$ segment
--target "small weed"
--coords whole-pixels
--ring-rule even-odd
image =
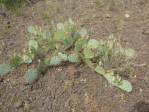
[[[120,70],[122,70],[126,68],[125,66],[129,65],[128,62],[130,60],[134,57],[135,52],[133,49],[129,48],[123,48],[120,43],[121,42],[112,36],[107,40],[105,41],[102,40],[98,41],[94,39],[89,39],[87,30],[84,28],[77,28],[77,27],[74,22],[70,19],[68,20],[70,21],[63,23],[58,23],[56,27],[50,32],[42,29],[40,27],[34,26],[36,27],[30,26],[28,27],[28,31],[30,34],[30,36],[28,44],[28,49],[26,49],[26,51],[24,55],[20,56],[14,55],[10,60],[10,64],[6,65],[7,64],[1,64],[0,67],[0,75],[4,75],[8,73],[11,69],[9,68],[15,68],[21,65],[22,64],[30,64],[34,61],[33,60],[37,62],[38,63],[37,67],[28,70],[25,75],[26,79],[29,84],[31,84],[38,78],[41,73],[45,73],[48,68],[51,67],[61,65],[65,63],[65,62],[74,63],[80,63],[82,62],[101,75],[106,78],[109,83],[125,91],[130,92],[132,91],[132,86],[130,82],[126,80],[123,80],[120,76]]]
[[[107,4],[107,0],[96,0],[96,4],[100,7],[102,7]]]
[[[4,7],[9,10],[13,12],[18,12],[19,11],[19,7],[20,8],[28,1],[24,0],[0,0],[0,6],[3,7]]]
[[[111,11],[116,10],[118,10],[118,6],[120,5],[124,5],[123,0],[96,0],[96,3],[98,7],[102,7],[106,8],[106,9]]]

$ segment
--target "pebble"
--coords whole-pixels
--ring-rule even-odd
[[[61,70],[62,72],[62,68],[61,68],[56,69],[60,72]]]
[[[105,17],[108,18],[112,18],[112,15],[108,14],[106,14]]]
[[[130,18],[130,15],[129,14],[125,14],[126,19],[127,18]]]

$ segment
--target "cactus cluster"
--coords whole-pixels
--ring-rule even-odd
[[[35,26],[36,27],[30,26],[27,29],[30,34],[29,42],[28,43],[28,47],[25,51],[24,55],[13,55],[10,59],[9,63],[7,64],[1,64],[0,67],[0,76],[3,76],[8,73],[15,68],[22,65],[23,64],[30,64],[34,62],[38,63],[36,67],[35,68],[31,68],[26,72],[25,77],[28,83],[31,84],[38,78],[40,74],[46,72],[47,69],[54,66],[58,66],[64,64],[66,63],[64,62],[75,63],[83,63],[87,65],[87,66],[95,71],[99,74],[103,76],[109,83],[125,91],[130,92],[132,91],[132,86],[130,82],[121,78],[120,74],[118,74],[120,69],[118,68],[123,68],[124,66],[128,66],[128,60],[132,59],[134,56],[135,52],[133,49],[129,48],[125,48],[121,45],[119,40],[118,40],[112,36],[106,40],[100,40],[98,41],[94,39],[89,39],[89,36],[87,31],[86,28],[78,28],[74,22],[70,19],[68,20],[70,21],[63,23],[59,23],[50,31],[43,30],[42,28]]]

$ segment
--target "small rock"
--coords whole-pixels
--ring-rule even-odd
[[[61,68],[56,69],[60,72],[61,70],[62,72],[62,68]]]
[[[141,88],[139,90],[141,94],[143,91],[143,89]]]
[[[87,81],[87,79],[80,79],[81,82],[86,83]]]
[[[127,18],[130,18],[130,15],[128,14],[123,15]]]
[[[110,14],[106,14],[105,17],[108,18],[112,18],[112,17]]]
[[[24,102],[24,107],[27,109],[29,109],[29,102],[27,101]]]

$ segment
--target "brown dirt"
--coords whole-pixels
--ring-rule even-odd
[[[149,72],[147,67],[141,66],[136,66],[134,75],[128,77],[128,80],[131,81],[134,87],[132,93],[127,93],[111,86],[104,78],[98,75],[83,65],[70,65],[49,69],[47,73],[40,78],[37,82],[32,85],[24,85],[24,74],[28,67],[24,65],[15,70],[7,76],[3,78],[0,77],[0,112],[149,112]],[[125,44],[137,50],[137,55],[135,63],[141,64],[145,63],[147,66],[149,63],[149,0],[123,0],[120,2],[117,0],[112,6],[110,2],[101,7],[97,0],[44,0],[25,8],[20,15],[15,15],[8,12],[4,12],[0,13],[0,63],[7,62],[9,56],[14,52],[20,53],[26,47],[27,39],[27,33],[26,29],[28,25],[39,25],[43,27],[47,27],[52,23],[56,23],[60,21],[64,21],[71,17],[78,25],[87,27],[90,32],[90,38],[94,38],[98,39],[107,37],[113,33],[116,37],[120,37]],[[125,14],[129,14],[131,17],[125,17]]]

